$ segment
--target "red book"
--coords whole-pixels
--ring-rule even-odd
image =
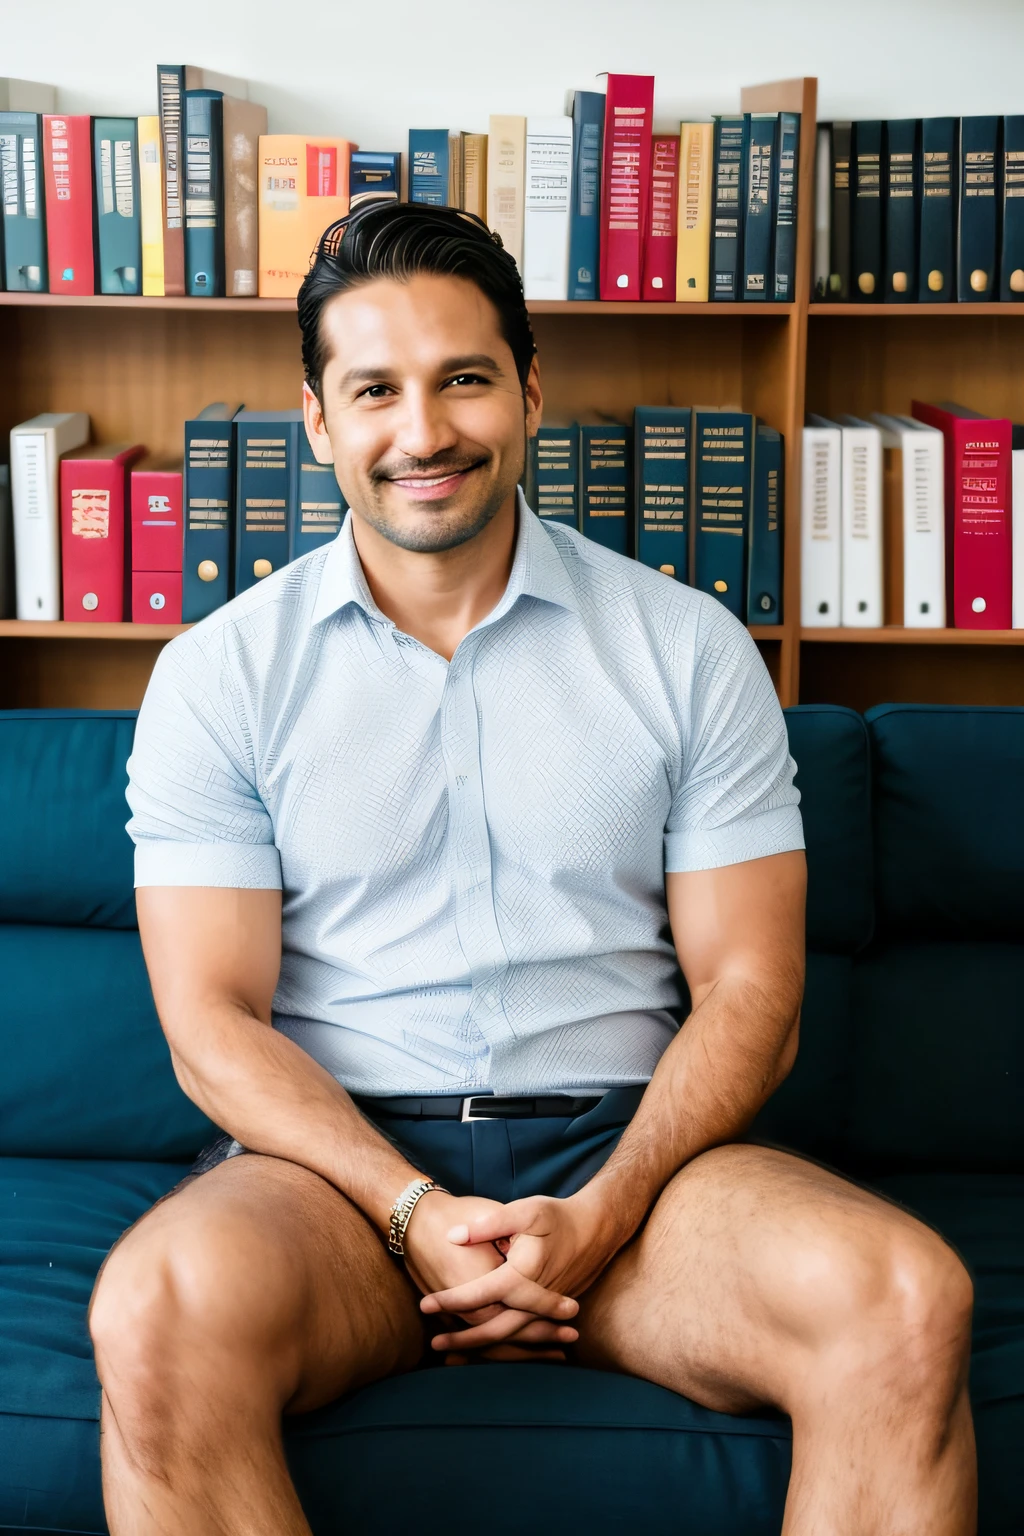
[[[654,137],[652,148],[651,180],[643,258],[642,296],[645,300],[674,301],[676,296],[677,223],[680,137]]]
[[[180,461],[164,464],[152,463],[135,468],[131,475],[131,564],[133,572],[181,572],[183,553],[182,472]]]
[[[912,401],[912,416],[942,431],[944,438],[944,480],[945,488],[947,611],[958,629],[1000,629],[1012,627],[1012,563],[1010,495],[1012,430],[1010,420],[985,418],[956,404],[934,405]]]
[[[49,284],[49,292],[91,296],[95,292],[94,275],[92,136],[91,117],[44,114],[43,119],[43,152]]]
[[[133,623],[157,623],[178,624],[182,623],[182,573],[180,569],[170,572],[134,571],[132,577],[131,617]]]
[[[606,99],[602,177],[600,267],[600,299],[639,300],[641,296],[642,249],[650,184],[654,77],[609,74]]]
[[[71,452],[60,461],[61,553],[63,583],[63,615],[66,621],[124,622],[129,595],[130,522],[126,517],[129,500],[128,480],[131,466],[145,451],[141,444],[85,448]]]

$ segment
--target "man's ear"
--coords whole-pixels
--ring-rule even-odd
[[[320,402],[308,384],[304,382],[302,390],[302,404],[305,428],[309,442],[318,463],[325,464],[333,464],[334,457],[327,431]]]
[[[539,364],[536,356],[534,355],[524,389],[526,435],[528,439],[535,437],[542,420],[543,402],[540,379]]]

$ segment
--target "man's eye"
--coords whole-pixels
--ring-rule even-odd
[[[464,373],[455,376],[448,380],[445,387],[449,385],[469,385],[482,384],[488,381],[481,376],[469,373]]]
[[[360,398],[365,398],[378,399],[383,398],[390,392],[390,386],[383,384],[375,384],[368,387],[361,392]]]

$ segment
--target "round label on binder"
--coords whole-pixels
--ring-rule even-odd
[[[152,609],[156,610],[160,610],[164,608],[166,601],[165,595],[159,592],[153,592],[149,598],[149,604]]]
[[[986,600],[982,597],[977,597],[972,600],[971,607],[973,612],[977,613],[981,613],[985,612],[987,607]]]
[[[89,612],[94,611],[98,606],[98,595],[92,592],[88,592],[82,596],[82,607]]]
[[[895,271],[892,275],[892,287],[894,292],[901,293],[906,293],[908,286],[908,277],[906,272],[900,271]]]
[[[200,580],[204,582],[210,582],[216,580],[219,574],[219,570],[216,562],[207,559],[200,562],[197,568],[197,574]]]
[[[1010,274],[1009,281],[1009,286],[1012,292],[1016,293],[1020,293],[1024,292],[1024,270],[1020,269],[1016,269]]]
[[[715,592],[720,593],[728,592],[728,586],[726,582],[722,580],[716,580],[713,584]]]
[[[875,288],[875,277],[873,273],[868,272],[859,274],[858,279],[858,286],[861,292],[865,294],[870,294],[874,292]]]
[[[973,291],[981,293],[986,291],[988,286],[988,273],[982,269],[974,269],[970,275],[970,285]]]
[[[273,568],[271,562],[265,559],[257,559],[253,565],[253,573],[259,580],[271,574]]]
[[[940,292],[944,285],[943,273],[937,269],[933,269],[928,272],[927,283],[928,287],[931,292]]]

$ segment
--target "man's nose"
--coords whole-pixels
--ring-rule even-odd
[[[449,418],[443,399],[433,390],[406,390],[402,402],[403,410],[394,445],[410,458],[426,460],[451,447],[458,441],[458,435]]]

